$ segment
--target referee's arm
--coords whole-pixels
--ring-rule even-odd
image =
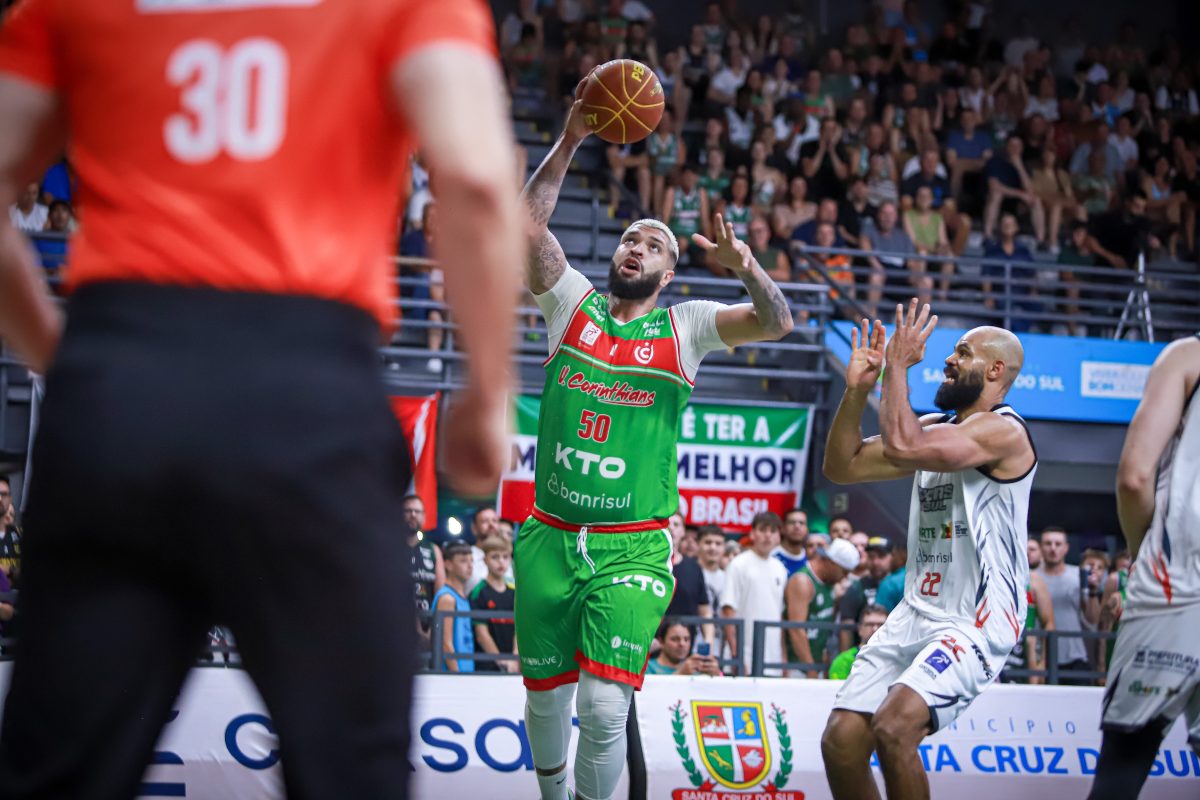
[[[32,369],[44,373],[52,360],[62,329],[62,316],[51,300],[40,269],[24,236],[5,218],[0,223],[0,337],[9,342]],[[45,142],[61,141],[57,97],[53,91],[20,79],[0,75],[0,208],[6,209],[15,203],[22,187],[47,163]]]

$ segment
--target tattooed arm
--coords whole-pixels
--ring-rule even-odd
[[[564,131],[550,152],[527,183],[522,196],[529,210],[531,221],[530,249],[527,267],[528,284],[533,294],[542,294],[553,288],[567,266],[566,257],[557,239],[548,229],[549,220],[557,203],[563,180],[576,151],[589,132],[583,121],[580,101],[576,103],[569,113]]]
[[[730,306],[718,312],[716,319],[718,333],[723,341],[731,346],[766,340],[779,340],[794,328],[794,320],[790,306],[779,287],[765,272],[755,259],[748,245],[737,238],[730,225],[718,214],[715,219],[716,243],[698,234],[693,234],[693,240],[701,247],[712,252],[720,266],[730,270],[742,280],[752,300],[752,304],[741,304]]]

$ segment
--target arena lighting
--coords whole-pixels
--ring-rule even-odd
[[[455,517],[449,517],[447,521],[447,533],[452,536],[457,536],[461,535],[463,528],[462,523]]]
[[[420,542],[425,538],[425,535],[423,531],[418,531],[416,535],[417,541]]]

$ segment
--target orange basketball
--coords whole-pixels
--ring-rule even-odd
[[[586,124],[597,136],[611,143],[626,144],[642,140],[649,136],[657,126],[663,114],[665,97],[659,79],[651,68],[634,60],[622,59],[608,62],[594,68],[577,90],[577,96],[582,100]]]

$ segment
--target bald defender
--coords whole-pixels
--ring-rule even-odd
[[[895,330],[889,342],[880,321],[852,332],[852,352],[846,371],[846,389],[832,425],[826,447],[824,473],[836,483],[845,484],[913,477],[904,599],[857,657],[851,672],[837,695],[821,744],[831,792],[839,800],[867,800],[880,796],[870,769],[871,751],[878,753],[889,800],[929,798],[929,785],[917,747],[924,737],[951,723],[998,675],[1019,638],[1026,611],[1027,560],[1025,556],[1028,502],[1038,458],[1023,419],[1003,401],[1023,365],[1023,348],[1015,335],[997,327],[979,327],[965,333],[945,360],[945,378],[933,401],[943,412],[917,417],[908,400],[907,370],[920,362],[937,319],[914,298],[907,310],[897,305]],[[882,435],[863,439],[860,420],[886,358],[880,409]]]

